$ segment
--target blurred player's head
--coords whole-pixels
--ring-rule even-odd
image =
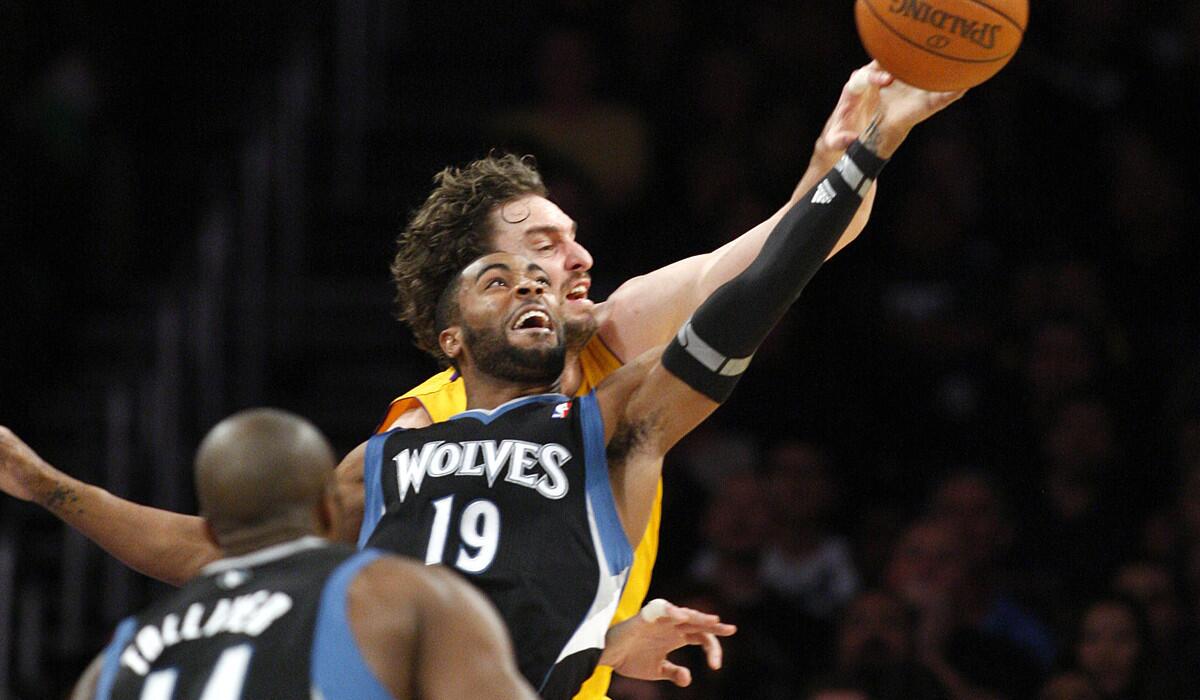
[[[440,345],[435,309],[443,291],[467,264],[487,253],[501,251],[526,256],[543,267],[555,292],[571,302],[563,311],[567,321],[567,340],[573,348],[585,344],[595,324],[575,325],[575,319],[590,319],[591,303],[587,298],[592,257],[575,239],[575,223],[548,198],[545,186],[530,157],[507,155],[485,157],[460,168],[447,168],[435,177],[436,186],[422,206],[413,215],[397,240],[397,253],[392,264],[399,318],[411,327],[417,346],[445,364],[450,362]]]
[[[490,378],[521,385],[542,386],[552,384],[564,370],[566,348],[559,298],[552,289],[549,275],[539,266],[524,256],[499,252],[485,255],[465,267],[443,292],[436,309],[440,351],[463,373],[477,372]]]
[[[341,513],[334,480],[335,457],[331,446],[318,429],[303,418],[275,409],[250,409],[233,415],[216,425],[202,441],[195,460],[195,481],[200,510],[216,543],[228,553],[238,553],[306,534],[329,535]]]

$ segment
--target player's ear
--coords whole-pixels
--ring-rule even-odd
[[[458,360],[463,350],[464,343],[463,338],[463,332],[461,326],[454,325],[442,330],[439,334],[439,345],[443,353],[453,362]]]

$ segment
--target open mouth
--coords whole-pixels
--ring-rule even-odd
[[[578,301],[587,300],[588,292],[591,284],[586,280],[581,280],[568,289],[565,295],[566,301]]]
[[[510,327],[511,330],[540,332],[551,333],[554,329],[554,325],[552,320],[548,313],[540,309],[533,308],[525,311],[518,315]]]

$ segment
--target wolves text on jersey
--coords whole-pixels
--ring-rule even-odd
[[[132,642],[119,657],[122,665],[143,676],[149,672],[151,666],[165,650],[181,642],[207,638],[226,632],[257,637],[292,608],[293,600],[285,593],[261,590],[232,598],[219,599],[205,620],[205,604],[193,603],[181,617],[174,613],[166,615],[159,624],[147,624],[134,635]]]
[[[410,489],[418,494],[425,477],[466,476],[481,476],[487,478],[489,487],[493,486],[501,472],[505,472],[504,481],[533,489],[548,499],[561,499],[569,491],[569,484],[562,467],[572,459],[572,453],[565,447],[556,443],[540,444],[518,440],[482,440],[457,442],[432,441],[418,448],[403,450],[393,458],[396,466],[400,501],[403,502]],[[543,474],[530,470],[539,465]]]

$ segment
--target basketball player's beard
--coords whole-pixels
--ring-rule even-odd
[[[573,352],[581,351],[595,335],[598,329],[598,325],[591,313],[577,315],[571,318],[562,318],[564,333],[564,344],[567,349]]]
[[[565,367],[566,347],[560,331],[556,331],[559,340],[553,347],[541,348],[521,348],[508,344],[504,330],[492,327],[476,328],[464,326],[465,339],[477,368],[490,377],[523,385],[549,386],[559,379]]]

